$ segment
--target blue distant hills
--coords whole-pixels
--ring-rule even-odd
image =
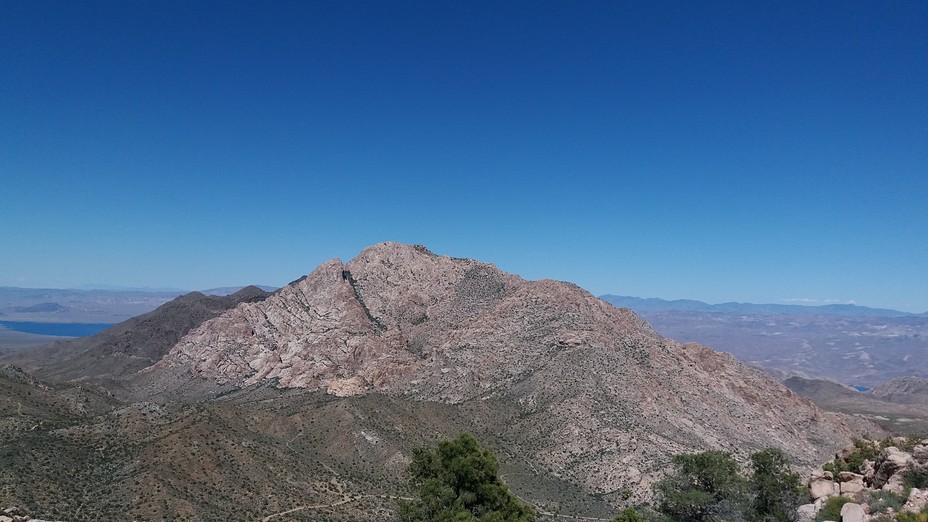
[[[644,298],[606,294],[599,297],[617,307],[629,308],[638,312],[682,311],[754,315],[807,314],[832,315],[854,317],[887,317],[928,316],[928,312],[916,314],[890,309],[868,307],[851,304],[807,305],[761,304],[731,302],[718,304],[710,304],[696,300],[685,299],[677,300],[666,300],[658,298]]]

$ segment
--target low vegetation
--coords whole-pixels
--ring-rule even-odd
[[[732,522],[741,521],[774,522],[795,520],[796,507],[806,499],[799,475],[790,471],[786,456],[777,449],[766,449],[751,455],[751,473],[746,476],[730,453],[715,451],[677,455],[672,459],[676,471],[655,485],[656,505],[625,508],[612,522]],[[413,487],[419,492],[419,499],[412,501],[400,501],[398,511],[402,521],[535,521],[535,511],[515,497],[498,476],[498,464],[491,450],[480,445],[473,436],[464,433],[456,438],[440,442],[436,448],[418,448],[408,468]]]
[[[778,450],[770,448],[753,454],[751,458],[751,472],[748,477],[742,474],[736,461],[730,453],[715,451],[677,455],[673,460],[676,470],[656,485],[657,510],[669,520],[683,522],[736,521],[741,520],[764,521],[787,521],[793,519],[796,507],[802,503],[805,495],[799,475],[790,471],[787,458]]]
[[[860,473],[860,468],[865,460],[874,461],[882,450],[892,445],[905,452],[911,452],[924,436],[917,434],[911,434],[903,439],[887,437],[879,441],[873,441],[857,438],[853,439],[854,450],[843,458],[836,458],[822,466],[823,470],[832,472],[836,482],[840,472],[848,471],[856,473]]]
[[[879,443],[862,439],[856,438],[852,440],[855,448],[846,458],[836,458],[832,461],[823,465],[822,469],[826,471],[832,472],[834,478],[838,481],[838,473],[848,471],[858,473],[862,464],[866,460],[874,460],[879,454],[882,449],[892,444],[888,439]]]
[[[869,508],[871,514],[878,514],[892,512],[900,512],[907,499],[899,494],[891,492],[877,491],[873,491],[867,495],[867,501]]]
[[[840,520],[842,507],[846,504],[853,501],[853,499],[843,496],[836,496],[828,498],[816,516],[816,522]]]
[[[912,465],[910,465],[903,474],[903,485],[907,493],[909,491],[913,488],[924,489],[928,488],[928,470],[923,469],[919,469]]]

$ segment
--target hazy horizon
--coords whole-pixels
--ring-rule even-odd
[[[627,3],[588,2],[216,3],[171,1],[147,4],[106,1],[71,3],[37,1],[6,4],[0,26],[0,160],[3,190],[0,194],[0,286],[65,288],[103,282],[121,287],[216,288],[233,282],[284,285],[336,256],[347,261],[368,245],[387,240],[424,244],[436,253],[485,261],[528,279],[551,278],[573,282],[592,292],[722,303],[849,303],[919,313],[928,310],[928,139],[928,2]]]
[[[157,293],[183,293],[218,289],[241,288],[248,286],[256,286],[266,290],[279,288],[291,283],[287,282],[279,285],[266,285],[262,283],[249,283],[236,285],[230,284],[207,287],[183,288],[156,287],[125,286],[101,284],[89,284],[59,288],[55,287],[17,287],[13,285],[0,285],[0,288],[6,287],[40,290],[44,289],[55,290],[99,291]],[[812,307],[835,305],[849,305],[875,309],[886,308],[852,301],[806,299],[802,298],[785,299],[778,301],[760,301],[756,302],[742,301],[721,301],[713,302],[693,297],[678,297],[670,298],[658,296],[621,294],[609,291],[598,293],[590,292],[598,297],[609,296],[648,300],[653,299],[670,302],[677,301],[698,301],[710,305],[719,305],[735,303],[749,305],[794,305]],[[905,310],[893,308],[888,308],[895,311],[917,314],[928,312],[928,310]]]

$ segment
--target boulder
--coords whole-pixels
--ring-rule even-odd
[[[881,451],[874,464],[875,471],[872,480],[872,487],[875,489],[882,489],[886,491],[883,486],[888,483],[893,476],[907,467],[909,463],[913,461],[911,454],[904,452],[893,446],[889,446]]]
[[[814,504],[805,504],[797,507],[797,515],[796,522],[814,522],[816,516],[820,508]]]
[[[837,494],[839,490],[833,479],[833,475],[830,471],[825,471],[819,468],[812,471],[807,481],[807,485],[809,489],[811,497],[813,501]]]
[[[915,460],[921,464],[928,463],[928,440],[922,440],[921,443],[915,446],[912,452],[912,455]]]
[[[917,488],[912,488],[906,503],[905,504],[902,509],[909,512],[917,513],[928,507],[928,490],[921,490]]]
[[[839,491],[841,495],[850,496],[856,498],[858,493],[860,493],[866,489],[864,481],[864,475],[850,472],[839,472],[839,478],[840,482],[839,487]]]
[[[860,468],[860,472],[864,477],[865,483],[869,484],[872,483],[873,476],[875,472],[874,461],[868,460],[864,460]]]
[[[856,445],[852,443],[847,445],[834,455],[837,460],[841,460],[846,462],[849,456],[854,453],[857,449]]]
[[[858,481],[862,482],[864,477],[863,475],[850,472],[844,471],[839,473],[839,478],[840,482],[853,482]]]
[[[841,522],[864,522],[866,515],[861,505],[854,503],[847,503],[842,506],[840,516]]]
[[[809,484],[808,483],[810,494],[813,500],[816,500],[837,494],[839,491],[834,482],[829,478],[821,477],[819,478],[811,478]]]
[[[881,490],[885,492],[889,492],[900,495],[904,492],[904,487],[902,473],[897,473],[892,475],[886,483],[882,485]]]
[[[843,482],[839,484],[839,491],[841,495],[846,496],[853,497],[857,497],[855,495],[865,490],[865,486],[862,481],[858,482]]]

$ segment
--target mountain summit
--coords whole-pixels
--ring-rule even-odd
[[[853,435],[844,418],[823,412],[770,377],[725,354],[694,344],[684,345],[660,336],[632,311],[611,306],[573,284],[549,280],[527,281],[482,262],[436,255],[423,247],[383,242],[366,249],[347,264],[335,258],[261,302],[243,303],[189,331],[160,361],[139,374],[139,394],[196,397],[256,385],[319,390],[335,396],[385,394],[397,398],[453,404],[484,403],[515,413],[493,428],[531,462],[594,493],[613,494],[627,488],[645,495],[672,453],[718,448],[741,455],[768,446],[776,446],[804,464],[818,464]]]

